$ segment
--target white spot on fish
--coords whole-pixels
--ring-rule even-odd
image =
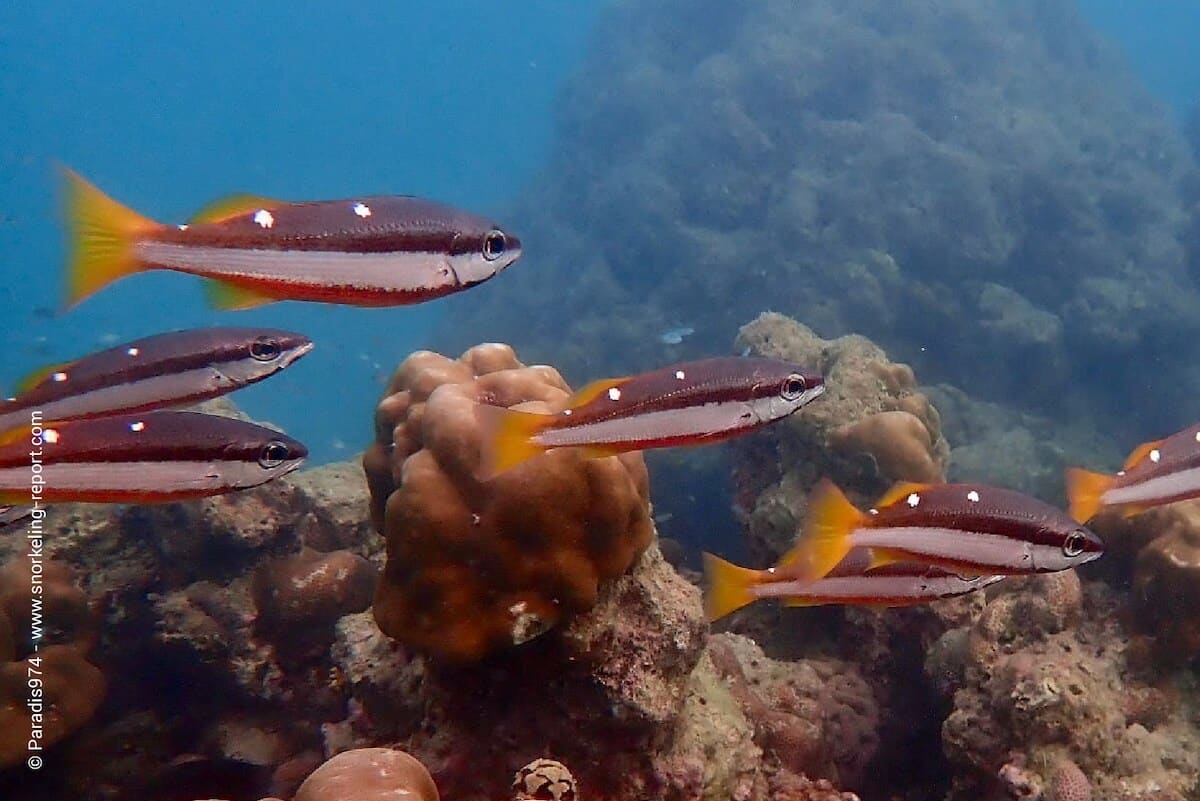
[[[370,208],[365,204],[361,202],[359,202],[354,205],[353,209],[354,213],[360,217],[365,218],[371,216],[372,212]]]
[[[56,382],[61,382],[66,381],[68,377],[65,372],[55,372],[52,376],[52,380]]]
[[[253,215],[253,221],[264,228],[272,228],[274,223],[274,218],[270,211],[264,209],[260,209]]]
[[[768,567],[766,570],[768,573],[773,574],[776,572],[776,569],[773,565],[772,567]]]
[[[871,508],[868,510],[868,514],[873,515],[878,515],[878,512],[879,513],[877,508]]]
[[[188,230],[189,226],[186,224],[181,224],[177,225],[178,230],[183,231],[184,231]]]
[[[573,410],[571,409],[566,409],[561,413],[565,416],[569,416],[571,415]]]
[[[1157,449],[1152,449],[1149,454],[1149,458],[1151,462],[1158,463],[1161,458],[1161,452]]]
[[[980,499],[979,493],[974,490],[970,490],[967,494],[967,500],[971,502],[978,502]]]
[[[60,439],[59,432],[55,429],[44,429],[42,437],[43,441],[47,443],[54,444],[58,443]]]
[[[675,372],[675,377],[679,380],[685,380],[685,375],[684,371],[680,370]]]
[[[1200,431],[1197,431],[1195,435],[1195,440],[1200,443]]]
[[[613,387],[608,390],[608,395],[609,399],[613,401],[618,401],[622,395],[618,387]]]
[[[146,426],[143,421],[137,421],[129,425],[129,429],[133,432],[140,432],[144,430]]]
[[[140,349],[136,347],[130,347],[126,351],[129,356],[134,357],[140,355]]]
[[[914,492],[907,497],[906,502],[910,507],[915,508],[919,505],[921,499],[920,498],[919,494]]]
[[[1125,470],[1121,470],[1116,473],[1117,476],[1123,476],[1127,473],[1126,472]]]

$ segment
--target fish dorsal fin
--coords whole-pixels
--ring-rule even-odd
[[[593,381],[574,393],[569,400],[568,407],[574,409],[584,406],[613,389],[618,388],[629,380],[628,376],[618,378],[609,378]]]
[[[880,509],[885,508],[905,498],[915,492],[919,493],[927,489],[931,485],[926,483],[910,482],[902,482],[896,483],[881,497],[876,501],[875,508]]]
[[[846,555],[852,547],[851,532],[863,519],[863,513],[855,507],[834,483],[823,477],[810,494],[807,511],[800,538],[794,547],[784,555],[776,566],[778,574],[804,581],[813,581],[825,577]]]
[[[1160,448],[1164,444],[1164,439],[1160,439],[1143,443],[1137,446],[1128,456],[1123,465],[1122,469],[1127,471],[1145,459],[1154,450]]]
[[[284,201],[243,193],[238,193],[221,198],[200,209],[188,222],[192,224],[219,223],[244,214],[248,214],[263,209],[271,209],[282,205]]]
[[[29,373],[20,380],[15,387],[14,392],[18,395],[23,394],[42,384],[53,374],[63,371],[76,362],[72,360],[42,367]]]
[[[222,281],[210,280],[206,286],[206,293],[210,303],[214,308],[222,310],[241,310],[253,308],[279,301],[277,297]]]

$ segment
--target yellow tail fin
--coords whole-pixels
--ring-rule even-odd
[[[139,236],[160,227],[155,222],[113,200],[73,171],[63,168],[66,184],[66,218],[69,235],[69,250],[66,280],[68,306],[73,306],[111,282],[142,269],[134,256],[133,248]]]
[[[1102,496],[1111,486],[1114,481],[1113,477],[1096,473],[1079,468],[1071,467],[1066,469],[1065,476],[1069,506],[1069,512],[1072,518],[1081,523],[1085,523],[1097,515],[1102,507]]]
[[[821,479],[811,494],[800,540],[779,562],[780,571],[801,581],[810,581],[822,578],[837,566],[852,548],[851,533],[864,516],[829,479]]]
[[[738,566],[707,552],[703,554],[707,587],[704,599],[706,618],[711,622],[725,616],[757,599],[752,589],[759,581],[761,571]]]
[[[477,475],[481,481],[487,481],[499,474],[544,452],[547,449],[531,440],[553,417],[549,415],[517,411],[499,407],[480,404],[476,406],[476,418],[481,430],[481,444],[480,465]]]

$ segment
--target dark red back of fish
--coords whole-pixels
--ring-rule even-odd
[[[707,403],[746,401],[778,394],[782,383],[788,376],[798,374],[804,376],[809,387],[822,382],[821,376],[784,361],[757,357],[717,357],[673,365],[631,377],[618,386],[619,396],[615,401],[606,392],[577,408],[563,421],[573,425],[632,416],[649,412],[693,407]]]
[[[1156,463],[1148,456],[1142,458],[1138,463],[1127,470],[1124,476],[1118,476],[1116,482],[1117,486],[1125,486],[1176,473],[1187,469],[1200,468],[1200,441],[1197,441],[1197,435],[1200,430],[1200,423],[1167,437],[1157,449],[1160,457]]]
[[[404,196],[373,196],[341,200],[291,203],[269,202],[262,207],[269,213],[269,225],[264,224],[255,211],[236,215],[220,222],[195,224],[183,229],[167,226],[149,237],[157,241],[212,247],[345,252],[434,252],[452,254],[476,251],[484,234],[496,227],[491,221],[468,212],[421,198]]]
[[[902,497],[867,518],[867,525],[872,528],[893,527],[912,527],[941,528],[998,535],[1035,544],[1058,545],[1070,533],[1079,529],[1079,524],[1062,511],[1033,497],[1005,488],[968,484],[935,484],[913,490],[918,499],[916,505],[911,504],[908,497]]]

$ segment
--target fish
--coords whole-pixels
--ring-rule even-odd
[[[80,502],[149,504],[210,496],[259,485],[300,468],[309,453],[303,444],[278,431],[241,420],[198,412],[159,410],[137,415],[124,415],[30,425],[0,434],[0,504]]]
[[[33,507],[26,505],[0,505],[0,532],[14,524],[33,514]]]
[[[520,239],[486,218],[446,205],[413,196],[367,196],[327,201],[291,202],[240,194],[216,202],[183,225],[164,225],[119,204],[74,172],[66,169],[66,211],[70,250],[67,274],[67,305],[72,307],[112,282],[136,272],[161,268],[209,278],[209,301],[220,309],[244,309],[286,299],[360,306],[390,306],[414,304],[445,296],[488,281],[522,256]]]
[[[788,578],[777,568],[759,570],[741,567],[709,553],[704,553],[705,573],[709,583],[705,596],[706,614],[710,623],[754,601],[770,598],[780,599],[785,606],[812,606],[834,604],[883,606],[888,607],[914,605],[966,594],[994,584],[1003,579],[1003,575],[961,575],[927,563],[912,561],[893,562],[871,569],[876,558],[871,548],[853,548],[824,578],[806,582]]]
[[[1161,439],[1142,443],[1128,455],[1121,470],[1113,475],[1106,475],[1071,466],[1065,472],[1069,509],[1073,518],[1085,523],[1104,509],[1114,508],[1127,518],[1153,507],[1200,497],[1200,423]]]
[[[596,380],[571,396],[564,409],[556,414],[543,414],[479,404],[475,414],[481,429],[480,479],[489,479],[548,450],[566,447],[580,447],[588,458],[651,448],[705,444],[734,437],[791,415],[825,393],[824,379],[820,374],[784,361],[766,358],[718,357],[676,364],[634,376]]]
[[[682,326],[669,329],[659,335],[659,341],[664,344],[673,345],[681,344],[684,339],[694,333],[694,328],[689,326]]]
[[[0,401],[0,432],[30,423],[30,414],[36,410],[43,419],[62,421],[188,405],[216,397],[264,379],[285,368],[312,350],[313,344],[305,335],[276,329],[216,327],[165,333],[131,341],[73,361],[41,370],[26,380],[15,398]]]
[[[962,575],[1021,575],[1061,571],[1090,562],[1102,555],[1105,546],[1098,536],[1062,511],[1035,498],[1004,488],[972,484],[897,484],[866,513],[855,507],[832,481],[822,478],[811,494],[801,537],[796,546],[780,561],[779,572],[796,580],[811,581],[824,577],[855,547],[871,548],[874,569],[893,562],[913,561],[931,564]]]

